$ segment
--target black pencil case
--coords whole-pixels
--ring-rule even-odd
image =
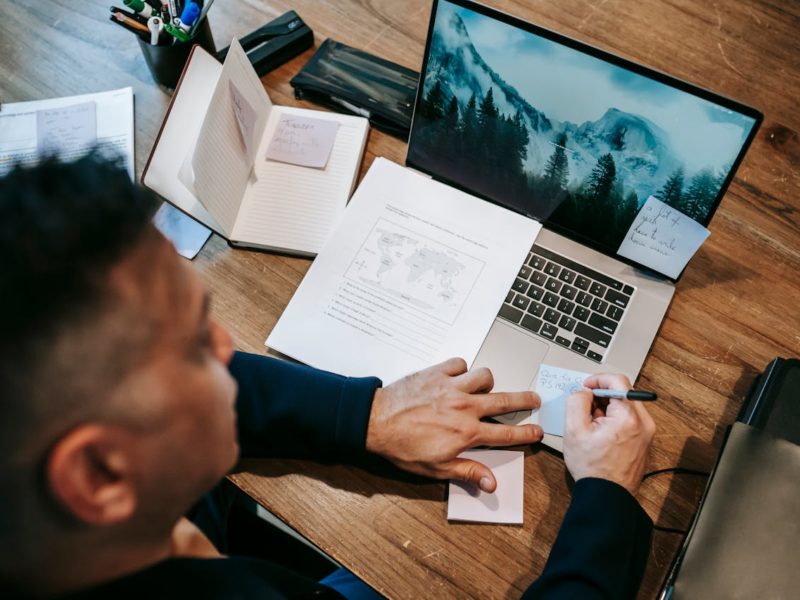
[[[297,99],[303,99],[323,105],[338,111],[367,117],[373,127],[406,140],[410,129],[419,77],[419,73],[392,62],[332,40],[327,39],[295,77],[290,81]]]

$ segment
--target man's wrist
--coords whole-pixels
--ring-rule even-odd
[[[616,488],[620,488],[626,492],[633,500],[639,502],[636,499],[636,495],[640,484],[633,485],[629,482],[625,482],[608,475],[590,474],[592,475],[585,475],[575,480],[576,486],[577,486],[579,482],[586,482],[590,481],[605,482],[601,485],[607,485]],[[584,483],[583,485],[597,485]]]
[[[375,392],[382,386],[380,379],[373,377],[352,377],[344,379],[341,389],[338,405],[336,429],[336,444],[355,450],[364,451],[366,444],[375,395]]]
[[[378,422],[378,413],[384,388],[380,387],[375,389],[367,425],[365,448],[367,452],[379,454],[378,431],[380,428]]]

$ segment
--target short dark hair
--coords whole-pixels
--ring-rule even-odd
[[[150,225],[156,202],[153,194],[133,183],[121,161],[104,157],[96,150],[77,160],[65,163],[54,157],[45,158],[35,166],[16,166],[0,180],[0,453],[6,454],[37,419],[34,395],[48,397],[57,415],[61,381],[40,381],[41,365],[51,356],[53,340],[74,322],[85,323],[108,296],[107,274],[138,242]],[[0,457],[0,469],[6,464]]]

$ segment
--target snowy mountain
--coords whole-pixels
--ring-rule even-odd
[[[578,183],[586,177],[599,157],[607,153],[613,156],[618,173],[623,179],[629,191],[633,188],[642,203],[651,194],[658,190],[670,175],[680,164],[670,146],[668,134],[646,118],[611,108],[597,121],[584,123],[578,126],[568,122],[560,123],[557,129],[567,135],[567,148],[570,166],[571,182]]]
[[[495,101],[501,113],[514,114],[520,109],[532,131],[547,132],[552,129],[552,125],[545,115],[529,104],[514,87],[505,82],[484,60],[473,45],[463,21],[454,11],[444,29],[437,27],[432,40],[426,81],[439,79],[443,86],[445,96],[448,101],[455,95],[461,108],[465,107],[473,93],[478,97],[485,95],[491,85],[495,88]]]
[[[446,22],[437,26],[431,44],[431,50],[425,85],[427,91],[438,78],[447,103],[455,96],[462,112],[473,93],[480,100],[492,87],[496,106],[502,114],[513,115],[520,111],[531,136],[525,168],[535,174],[541,174],[554,150],[557,137],[562,133],[567,135],[566,149],[569,166],[568,186],[576,187],[586,180],[600,156],[609,153],[613,156],[619,178],[624,182],[626,195],[633,189],[642,203],[651,194],[658,190],[670,175],[681,164],[671,146],[668,133],[646,118],[610,107],[597,121],[587,121],[579,125],[553,118],[535,107],[488,65],[474,46],[464,23],[455,11],[447,15]],[[524,67],[519,70],[524,77]]]

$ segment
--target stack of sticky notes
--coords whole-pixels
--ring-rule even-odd
[[[449,485],[448,520],[523,524],[523,514],[524,452],[501,450],[469,450],[461,453],[460,458],[468,458],[484,464],[491,469],[497,481],[496,493],[486,493],[474,484],[452,480]]]

